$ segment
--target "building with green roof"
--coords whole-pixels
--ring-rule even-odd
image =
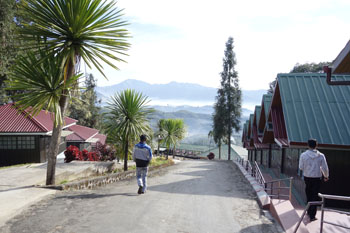
[[[350,86],[340,85],[328,85],[326,79],[326,74],[322,73],[290,73],[286,74],[278,74],[276,85],[273,95],[264,95],[262,99],[261,111],[252,117],[250,117],[249,123],[252,129],[250,139],[258,138],[261,144],[248,149],[248,158],[252,161],[256,161],[263,167],[272,171],[276,178],[282,178],[288,176],[294,177],[293,186],[298,193],[306,200],[304,193],[305,186],[298,170],[299,158],[300,154],[307,149],[307,140],[311,138],[316,138],[319,144],[318,149],[326,156],[330,171],[330,181],[323,185],[321,191],[323,193],[335,195],[350,196],[350,186],[339,185],[338,180],[350,180]],[[350,76],[340,75],[337,76],[333,75],[333,80],[350,80]],[[255,117],[259,118],[258,129],[255,133],[254,129],[254,121]],[[330,201],[329,205],[337,205],[337,203]],[[262,130],[263,128],[263,134],[260,136],[258,130]]]

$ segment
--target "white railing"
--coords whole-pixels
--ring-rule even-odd
[[[320,229],[320,233],[323,233],[323,224],[328,224],[350,230],[350,227],[327,221],[324,220],[324,211],[330,211],[342,214],[350,215],[350,212],[346,211],[342,211],[334,209],[329,208],[325,208],[325,199],[333,200],[346,201],[350,201],[350,197],[346,196],[342,196],[328,195],[319,193],[318,196],[321,197],[322,201],[308,202],[308,203],[300,219],[299,220],[297,225],[294,231],[294,233],[296,233],[307,211],[311,205],[321,205],[321,214]]]

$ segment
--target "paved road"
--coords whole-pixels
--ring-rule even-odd
[[[62,192],[35,205],[9,222],[0,232],[87,232],[162,232],[201,232],[239,232],[243,233],[258,232],[281,232],[280,227],[263,215],[257,204],[254,193],[239,171],[232,162],[212,161],[184,161],[176,165],[161,171],[160,173],[149,178],[149,191],[143,195],[136,195],[137,188],[135,180],[123,181],[95,190],[68,192]]]

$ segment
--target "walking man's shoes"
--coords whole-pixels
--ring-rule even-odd
[[[143,187],[141,186],[140,185],[137,193],[139,194],[143,193]]]
[[[315,217],[312,218],[310,218],[310,222],[315,221],[318,219]]]

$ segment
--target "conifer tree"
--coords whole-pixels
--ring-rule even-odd
[[[241,105],[241,90],[239,84],[238,74],[235,68],[236,62],[233,43],[234,42],[232,37],[230,37],[226,43],[226,48],[224,53],[223,64],[223,71],[220,73],[221,77],[221,86],[218,91],[216,107],[213,119],[214,119],[214,134],[220,132],[220,139],[224,138],[224,136],[227,136],[228,142],[228,160],[231,160],[231,137],[234,129],[237,133],[240,129]],[[220,131],[220,127],[222,128]]]

